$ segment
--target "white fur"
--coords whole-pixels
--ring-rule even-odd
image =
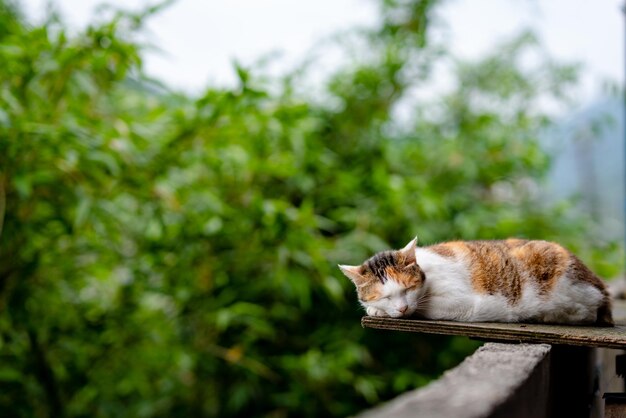
[[[541,295],[529,277],[523,278],[524,285],[521,297],[515,304],[511,304],[504,296],[478,293],[472,288],[467,261],[462,259],[445,258],[425,248],[416,248],[415,252],[417,263],[425,273],[426,280],[423,286],[415,291],[407,291],[393,280],[387,280],[383,287],[383,298],[370,302],[364,303],[368,315],[398,317],[409,316],[417,312],[421,316],[431,319],[477,322],[512,322],[533,321],[559,323],[590,323],[596,320],[597,310],[603,299],[602,293],[596,288],[587,283],[575,282],[565,275],[558,279],[554,289],[547,295]]]
[[[409,290],[404,287],[393,280],[389,279],[384,282],[381,298],[375,301],[364,304],[367,314],[371,316],[390,316],[396,318],[412,315],[416,311],[420,290]]]

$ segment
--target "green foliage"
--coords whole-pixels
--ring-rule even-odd
[[[297,77],[263,82],[245,67],[236,68],[241,83],[234,89],[209,88],[199,99],[172,92],[142,77],[140,51],[134,37],[143,17],[121,14],[72,36],[55,17],[41,27],[25,25],[13,6],[0,2],[0,289],[0,407],[7,415],[20,417],[189,416],[344,416],[429,381],[467,355],[477,344],[460,339],[388,334],[361,329],[352,285],[339,274],[336,263],[358,263],[375,251],[401,246],[418,233],[423,243],[456,238],[498,238],[512,235],[560,240],[574,248],[603,272],[616,271],[618,247],[594,237],[584,223],[570,215],[566,206],[547,207],[535,192],[550,163],[536,136],[548,121],[537,105],[539,100],[564,98],[576,70],[544,60],[536,69],[521,68],[520,56],[537,48],[529,34],[514,40],[480,63],[455,63],[456,88],[434,101],[413,104],[414,124],[396,124],[394,113],[410,91],[429,85],[433,66],[446,55],[428,43],[427,30],[435,1],[382,1],[380,27],[362,34],[368,53],[331,78],[322,104],[299,92]]]

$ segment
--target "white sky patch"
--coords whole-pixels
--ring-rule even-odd
[[[246,65],[271,52],[282,52],[282,60],[271,70],[279,73],[300,62],[317,43],[335,33],[356,26],[374,25],[377,18],[375,2],[366,0],[322,0],[303,2],[288,0],[238,0],[216,1],[180,0],[150,20],[148,25],[150,42],[161,50],[146,52],[145,63],[147,73],[178,89],[196,93],[209,85],[232,84],[235,80],[232,63],[235,59]],[[447,24],[451,50],[460,57],[476,58],[486,53],[503,38],[510,37],[526,28],[535,28],[551,54],[557,59],[582,62],[586,68],[582,82],[581,100],[590,100],[599,93],[601,82],[606,79],[621,82],[623,77],[624,47],[622,0],[604,0],[600,1],[578,0],[524,1],[514,0],[449,0],[440,8],[440,15]],[[72,27],[81,27],[90,21],[99,2],[94,0],[57,0],[56,4]],[[42,18],[47,0],[21,0],[27,15],[36,20]],[[137,10],[148,3],[144,0],[114,0],[108,3]],[[342,58],[330,55],[323,64],[327,68],[339,65]]]

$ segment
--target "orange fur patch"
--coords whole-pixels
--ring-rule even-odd
[[[404,271],[400,271],[392,267],[386,267],[386,273],[389,278],[393,280],[407,288],[411,287],[418,284],[420,282],[419,277],[417,277],[413,274]]]
[[[553,289],[560,277],[564,276],[570,265],[572,255],[560,245],[544,241],[530,241],[518,239],[509,239],[505,241],[471,241],[466,243],[468,262],[470,266],[472,284],[475,290],[482,293],[495,294],[501,294],[507,298],[510,303],[514,303],[520,299],[524,280],[532,280],[542,294],[547,294]]]
[[[468,260],[470,264],[472,286],[478,293],[501,294],[507,298],[509,302],[513,304],[520,299],[522,290],[522,276],[519,265],[507,255],[508,247],[500,241],[477,241],[466,243]]]

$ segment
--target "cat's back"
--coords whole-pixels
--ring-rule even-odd
[[[511,307],[523,307],[527,305],[536,305],[539,310],[547,303],[563,299],[563,306],[570,303],[585,303],[584,298],[598,299],[597,304],[608,307],[609,312],[606,322],[610,322],[610,304],[604,283],[575,256],[559,244],[546,241],[517,239],[513,238],[504,240],[468,241],[456,241],[438,244],[428,248],[441,257],[457,260],[466,266],[471,287],[477,294],[488,296],[504,296]],[[606,315],[604,309],[598,309],[597,320]]]
[[[531,280],[544,292],[551,290],[562,276],[567,273],[575,259],[571,253],[558,244],[552,242],[536,240],[527,240],[513,238],[505,240],[464,241],[447,242],[430,247],[430,249],[441,256],[454,258],[463,262],[469,271],[472,284],[476,291],[490,293],[501,293],[508,297],[512,298],[511,303],[521,296],[522,286],[525,282]]]
[[[558,244],[552,242],[535,240],[509,239],[501,241],[470,241],[465,243],[467,248],[467,260],[472,272],[472,279],[477,287],[481,287],[489,292],[497,290],[504,278],[508,279],[508,288],[511,290],[519,288],[520,292],[513,295],[517,298],[521,296],[521,290],[525,282],[533,282],[538,288],[540,293],[549,293],[567,272],[571,264],[572,256],[567,250]]]

